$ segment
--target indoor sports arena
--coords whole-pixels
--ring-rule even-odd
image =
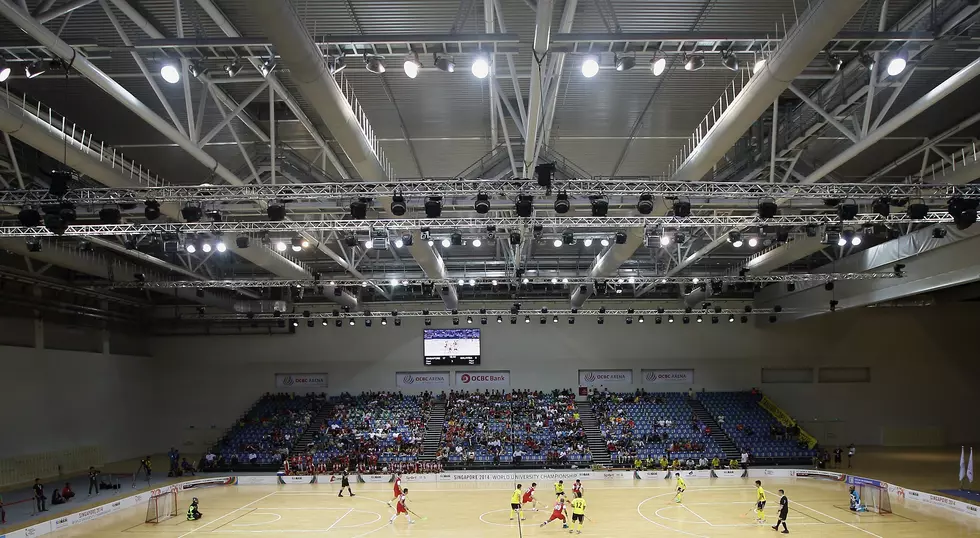
[[[238,536],[383,537],[667,536],[703,538],[773,535],[870,538],[980,535],[980,485],[974,484],[974,447],[980,448],[976,395],[980,372],[972,339],[980,313],[980,99],[980,3],[969,0],[0,0],[0,538],[230,538]]]

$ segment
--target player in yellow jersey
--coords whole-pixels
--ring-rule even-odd
[[[509,519],[513,520],[516,513],[521,520],[525,520],[523,513],[521,501],[522,501],[523,492],[521,488],[521,484],[517,484],[515,491],[512,493],[511,504],[511,514]]]
[[[757,490],[756,519],[757,523],[764,523],[766,520],[764,510],[766,503],[766,496],[765,491],[762,486],[761,481],[757,480],[755,483]]]
[[[676,481],[676,488],[677,492],[675,496],[674,501],[678,503],[682,502],[682,498],[683,494],[686,489],[686,483],[679,473],[675,473]]]
[[[554,484],[555,494],[556,492],[556,497],[559,497],[564,495],[564,489],[563,480],[559,480],[558,482]]]
[[[586,504],[581,492],[577,492],[575,498],[571,501],[572,511],[572,524],[569,532],[570,534],[574,530],[579,534],[581,534],[581,529],[584,523]]]

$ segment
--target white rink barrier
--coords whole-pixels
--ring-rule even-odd
[[[170,490],[184,491],[204,487],[236,484],[236,477],[209,477],[179,483],[119,499],[109,503],[84,510],[76,513],[64,515],[55,519],[36,524],[19,530],[11,531],[4,535],[0,535],[0,538],[32,538],[48,534],[65,529],[72,526],[88,522],[125,509],[142,505],[153,495]]]
[[[905,506],[915,508],[915,503],[924,506],[933,506],[955,511],[962,514],[975,518],[980,518],[980,507],[966,502],[924,492],[904,488],[892,484],[888,484],[888,488],[889,494],[894,502],[895,499],[904,500]]]

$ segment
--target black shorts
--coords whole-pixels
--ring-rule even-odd
[[[350,484],[348,480],[347,479],[343,479],[341,485],[342,488],[346,487],[350,487]]]
[[[511,509],[516,510],[520,509],[521,508],[521,504],[519,503],[511,503]]]
[[[576,522],[576,521],[585,523],[584,522],[584,514],[573,514],[572,517],[572,522]]]
[[[789,512],[781,511],[778,516],[779,519],[782,520],[787,520],[788,518],[788,513]]]
[[[678,487],[677,490],[678,493],[681,493],[685,491],[685,489],[681,487]]]
[[[758,501],[757,504],[757,509],[762,510],[763,510],[766,504],[766,501]]]
[[[564,494],[564,492],[556,492],[556,497],[559,496],[565,495]]]

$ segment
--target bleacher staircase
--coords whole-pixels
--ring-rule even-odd
[[[738,448],[732,440],[723,430],[712,415],[707,411],[702,402],[695,399],[687,399],[688,404],[697,418],[712,430],[710,436],[723,451],[727,460],[740,460],[740,453]]]
[[[434,461],[437,453],[442,443],[447,407],[445,401],[433,401],[430,410],[429,417],[425,426],[425,431],[422,443],[423,447],[422,453],[418,456],[420,461]]]
[[[328,400],[312,418],[308,426],[296,440],[291,448],[290,456],[306,453],[307,447],[317,436],[321,425],[331,414],[335,405]]]
[[[587,401],[578,401],[576,405],[587,439],[587,443],[592,455],[592,463],[599,465],[610,465],[612,462],[606,445],[600,431],[599,426],[592,409],[591,404]]]

